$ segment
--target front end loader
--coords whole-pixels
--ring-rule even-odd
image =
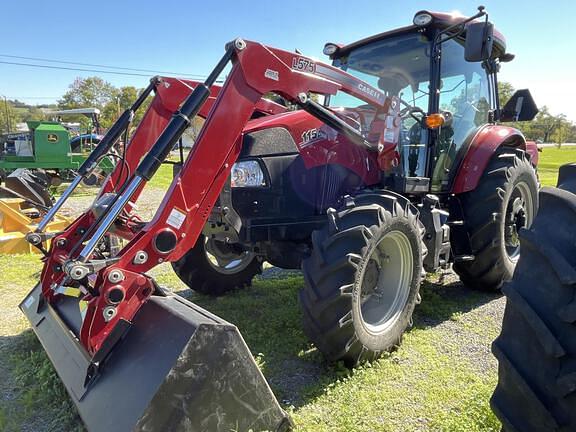
[[[146,272],[161,262],[177,260],[194,245],[240,151],[238,140],[245,125],[256,111],[282,109],[261,97],[272,90],[302,107],[360,145],[369,145],[359,132],[337,116],[308,97],[308,93],[333,94],[342,88],[372,104],[383,105],[384,98],[357,90],[362,82],[334,68],[342,81],[352,80],[353,84],[345,84],[291,69],[293,54],[238,39],[228,45],[224,56],[205,82],[191,87],[184,81],[166,78],[154,79],[146,92],[156,91],[155,97],[129,144],[124,158],[109,177],[92,209],[79,217],[64,232],[54,235],[43,231],[45,222],[28,236],[30,243],[40,246],[52,236],[40,282],[23,301],[20,307],[27,317],[90,430],[285,430],[290,422],[278,404],[236,328],[206,311],[161,289]],[[196,115],[206,116],[206,121],[194,146],[151,222],[144,223],[133,214],[132,205],[145,184],[154,174]],[[129,109],[97,147],[76,179],[43,220],[50,221],[74,188],[125,129],[134,111]],[[99,247],[111,235],[127,239],[128,244],[115,256]],[[231,61],[234,66],[223,88],[213,86],[215,79]]]
[[[344,46],[327,44],[324,52],[334,60],[331,66],[301,55],[238,39],[227,44],[225,54],[204,83],[156,76],[134,105],[121,116],[79,170],[79,175],[27,239],[46,254],[41,281],[20,304],[90,431],[152,430],[286,430],[291,422],[274,397],[236,327],[162,288],[147,274],[154,267],[167,261],[192,289],[215,295],[248,283],[264,259],[283,267],[303,267],[305,286],[300,295],[306,332],[327,359],[352,365],[375,358],[398,345],[418,302],[423,271],[435,271],[456,262],[463,281],[496,290],[512,272],[517,255],[517,230],[529,224],[537,207],[535,167],[538,155],[518,130],[499,125],[497,121],[528,119],[536,114],[529,94],[515,95],[510,105],[499,108],[496,71],[512,57],[482,8],[469,18],[422,11],[415,16],[413,25]],[[108,177],[92,207],[60,233],[47,233],[45,229],[74,190],[127,129],[142,100],[154,91],[155,96],[113,172]],[[206,119],[193,147],[179,168],[152,221],[142,221],[133,204],[196,116]],[[272,92],[299,109],[291,111],[262,97]],[[117,254],[107,246],[117,237],[127,243]],[[215,85],[216,78],[231,63],[224,86]],[[206,262],[206,251],[216,256],[216,264]],[[211,273],[212,278],[200,277],[199,268]]]

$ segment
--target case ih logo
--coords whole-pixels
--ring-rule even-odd
[[[358,85],[358,89],[362,92],[379,100],[382,99],[382,94],[374,89],[365,85],[361,83],[359,84]]]

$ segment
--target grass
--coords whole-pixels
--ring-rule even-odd
[[[464,294],[460,285],[443,286],[435,282],[435,275],[422,287],[423,302],[416,315],[413,329],[407,334],[400,349],[378,361],[350,372],[341,365],[327,365],[302,332],[300,311],[297,302],[297,293],[304,283],[301,276],[293,276],[272,280],[256,280],[253,287],[216,299],[199,295],[185,288],[166,264],[153,270],[154,277],[162,284],[237,325],[278,397],[292,416],[299,431],[438,430],[496,431],[500,426],[488,407],[488,400],[495,383],[493,364],[488,373],[480,370],[462,354],[462,341],[452,335],[445,323],[464,333],[466,326],[473,327],[480,317],[477,307],[496,298],[483,294]],[[57,424],[65,430],[81,429],[81,425],[63,388],[41,347],[22,319],[4,320],[0,338],[15,335],[9,354],[0,350],[0,361],[9,367],[6,375],[10,375],[20,390],[14,401],[0,405],[0,430],[19,430],[41,412],[46,416],[41,426],[49,431]],[[34,283],[40,266],[37,257],[27,256],[10,257],[1,256],[0,267],[4,276],[1,288],[2,310],[13,309]],[[475,343],[487,348],[498,330],[498,322],[492,321]]]
[[[569,146],[560,148],[550,147],[546,147],[540,154],[540,158],[538,166],[538,170],[539,178],[543,186],[555,186],[557,182],[558,172],[559,166],[571,162],[576,162],[576,146]]]
[[[150,182],[149,181],[146,187],[166,190],[172,181],[172,164],[162,164]],[[81,183],[72,195],[75,196],[93,196],[98,191],[98,187],[91,186],[87,186]],[[56,187],[52,187],[51,191],[54,196],[59,197],[65,190],[69,183],[64,183]]]
[[[294,275],[272,280],[257,279],[251,288],[216,299],[206,297],[187,290],[165,263],[151,271],[157,281],[238,326],[278,398],[291,414],[299,431],[499,431],[500,425],[490,409],[488,402],[496,382],[496,363],[489,353],[490,344],[499,332],[499,316],[494,315],[492,302],[500,301],[497,296],[469,291],[456,282],[441,284],[437,275],[431,275],[422,286],[422,304],[417,307],[413,328],[407,332],[399,349],[375,362],[350,371],[339,364],[327,365],[302,332],[297,293],[303,284],[302,276]],[[38,279],[41,266],[38,256],[0,256],[0,366],[0,430],[82,430],[82,426],[70,401],[44,352],[17,308],[18,304]],[[540,155],[540,179],[545,186],[555,184],[557,166],[576,159],[576,148],[546,148]],[[171,166],[163,166],[153,180],[151,187],[165,188],[171,181]]]

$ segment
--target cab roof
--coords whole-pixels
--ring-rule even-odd
[[[336,55],[333,57],[340,57],[354,49],[372,42],[388,38],[393,36],[425,29],[432,27],[441,28],[446,28],[463,21],[469,18],[461,15],[442,12],[433,12],[424,10],[417,13],[427,13],[433,16],[433,20],[429,25],[424,27],[419,27],[413,24],[408,26],[398,28],[364,38],[346,45],[340,45]],[[505,37],[494,27],[493,37],[494,41],[493,47],[496,57],[499,57],[506,53],[506,44]]]

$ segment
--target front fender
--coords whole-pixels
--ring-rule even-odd
[[[532,163],[536,166],[538,159],[537,149],[535,145],[527,144],[526,140],[522,133],[518,130],[507,126],[495,125],[487,125],[481,128],[473,139],[467,153],[458,169],[452,189],[452,193],[457,194],[468,192],[476,188],[484,171],[493,155],[498,148],[505,145],[510,147],[523,149],[529,153]]]

